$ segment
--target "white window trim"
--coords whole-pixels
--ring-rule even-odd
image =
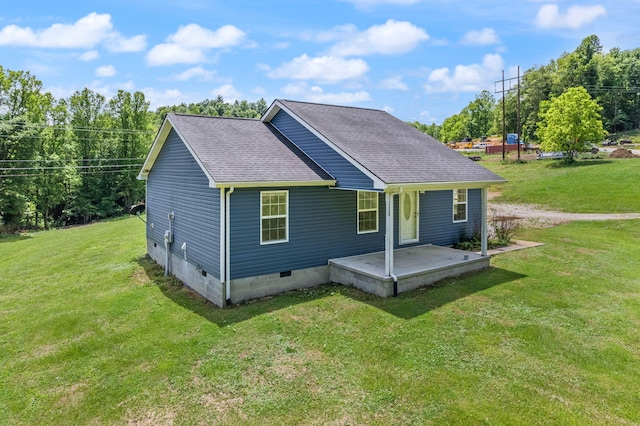
[[[289,241],[289,190],[274,190],[272,191],[260,191],[260,203],[259,201],[260,209],[260,245],[268,245],[272,244],[285,243]],[[283,192],[286,196],[286,211],[285,215],[263,216],[262,214],[263,206],[262,202],[263,198],[263,195],[269,194],[279,194]],[[285,218],[285,228],[286,238],[281,240],[263,241],[263,220],[266,219],[279,218],[283,217]]]
[[[357,195],[356,199],[357,209],[356,217],[357,233],[362,234],[375,233],[379,231],[379,193],[375,191],[357,191]],[[359,216],[360,212],[369,212],[375,210],[376,224],[375,230],[371,230],[361,231],[360,228],[360,223]],[[361,210],[359,201],[361,193],[374,194],[376,195],[375,209],[365,209]]]
[[[453,223],[459,223],[468,222],[468,189],[453,189],[452,192],[452,215]],[[465,205],[465,219],[455,220],[455,205]],[[456,191],[465,191],[465,202],[456,202],[456,196],[455,198]]]

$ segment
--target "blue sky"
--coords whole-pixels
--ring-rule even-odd
[[[585,36],[597,34],[606,51],[614,46],[623,49],[640,47],[640,0],[593,1],[485,0],[246,0],[235,1],[175,0],[43,1],[6,1],[0,9],[0,65],[7,69],[31,71],[55,97],[67,97],[84,86],[110,97],[119,89],[144,91],[153,109],[163,105],[196,102],[221,94],[226,101],[264,99],[269,103],[278,98],[385,109],[405,121],[439,122],[461,110],[482,90],[494,91],[503,69],[507,78],[515,76],[517,65],[523,71],[574,50]]]

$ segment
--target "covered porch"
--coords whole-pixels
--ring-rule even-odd
[[[353,286],[382,297],[388,297],[439,281],[443,279],[490,267],[490,258],[487,254],[487,192],[491,182],[457,183],[417,184],[389,185],[385,188],[385,242],[384,251],[361,255],[329,260],[329,275],[330,281]],[[415,244],[419,242],[418,230],[419,224],[419,193],[430,190],[455,189],[481,188],[481,253],[477,254],[441,246],[429,245],[412,245],[407,247],[396,248],[396,241],[400,244]],[[394,218],[394,205],[398,201],[399,218]],[[394,224],[400,230],[397,239],[394,234]]]
[[[392,277],[385,270],[385,252],[379,252],[329,260],[329,281],[347,285],[351,285],[362,290],[383,297],[388,297],[434,283],[443,279],[458,276],[462,274],[488,268],[490,264],[490,257],[470,252],[432,245],[422,245],[393,250],[394,272]]]

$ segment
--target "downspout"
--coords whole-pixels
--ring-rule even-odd
[[[231,289],[230,280],[231,282],[230,265],[230,195],[234,192],[235,188],[231,186],[226,194],[225,207],[225,271],[226,293],[227,300],[226,301],[227,306],[231,304]]]
[[[226,209],[226,188],[220,188],[220,199],[219,218],[220,216],[219,225],[220,232],[219,243],[219,271],[219,279],[222,286],[225,283],[226,275],[226,223],[225,215]],[[225,292],[222,296],[223,304],[227,297]]]

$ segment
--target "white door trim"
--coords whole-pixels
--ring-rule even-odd
[[[404,244],[415,243],[419,241],[419,191],[404,191],[400,193],[399,200],[399,243]]]

